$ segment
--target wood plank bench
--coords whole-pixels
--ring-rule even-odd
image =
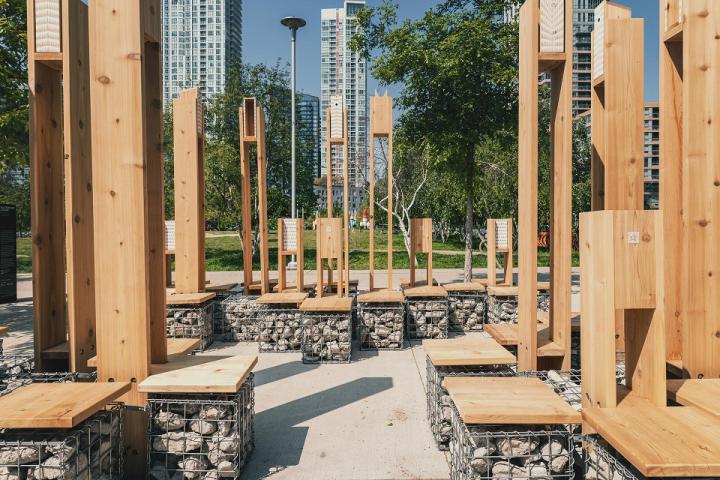
[[[357,296],[357,303],[369,304],[396,303],[404,303],[404,296],[402,292],[386,289],[384,290],[377,290],[361,294]]]
[[[444,384],[465,424],[482,425],[514,425],[577,424],[581,423],[581,415],[576,411],[547,385],[537,378],[531,377],[449,377],[444,380]]]
[[[201,339],[193,338],[166,338],[167,346],[167,354],[168,358],[176,356],[181,356],[188,355],[200,346]],[[87,366],[97,368],[97,355],[88,360]]]
[[[205,289],[208,292],[214,292],[214,293],[231,291],[237,287],[239,283],[231,283],[219,284],[207,283]]]
[[[673,401],[681,405],[695,407],[717,416],[720,416],[720,379],[683,379],[681,380],[667,380],[668,397]]]
[[[168,294],[166,297],[166,303],[169,305],[200,305],[209,301],[216,297],[216,293],[212,292],[189,293],[183,294],[173,292]]]
[[[605,440],[647,477],[681,476],[686,477],[715,477],[720,475],[720,419],[695,407],[656,407],[646,406],[641,408],[637,407],[613,408],[584,408],[583,419]]]
[[[0,428],[16,429],[21,428],[73,428],[129,391],[132,385],[128,382],[112,382],[110,383],[35,383],[20,388],[7,395],[0,398]]]
[[[493,339],[478,335],[441,340],[423,340],[422,347],[434,366],[473,366],[496,365],[512,365],[516,363],[516,358],[508,351]]]
[[[352,299],[344,297],[338,297],[330,296],[332,297],[310,298],[304,300],[300,306],[300,312],[352,312]]]
[[[403,291],[404,296],[407,298],[445,298],[449,295],[447,291],[444,287],[436,286],[422,286],[418,287],[408,288]]]
[[[186,357],[193,362],[175,362],[174,366],[178,368],[154,374],[147,378],[139,384],[138,391],[144,393],[237,393],[257,363],[257,356],[250,356],[238,355],[238,356],[219,358],[212,356],[208,362],[192,364],[204,357]]]
[[[256,303],[262,305],[297,305],[298,307],[308,298],[308,294],[303,292],[286,292],[284,293],[270,293],[263,295],[258,298]]]
[[[486,291],[486,285],[477,281],[472,282],[458,283],[454,283],[444,284],[443,287],[449,292],[477,292],[481,293]]]

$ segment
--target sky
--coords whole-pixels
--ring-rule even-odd
[[[304,18],[308,25],[297,33],[297,87],[299,91],[319,96],[320,90],[320,9],[325,8],[335,8],[343,6],[342,0],[243,0],[243,61],[247,63],[258,63],[275,64],[278,60],[283,64],[290,64],[290,31],[280,24],[280,19],[290,15]],[[658,101],[658,76],[659,6],[657,0],[618,0],[618,3],[632,8],[634,17],[645,18],[645,93],[646,101]],[[399,5],[398,20],[421,18],[424,12],[439,3],[437,0],[396,0]],[[381,88],[369,73],[368,82],[368,92],[372,94],[376,88],[382,93]],[[381,0],[368,0],[369,5],[379,4]],[[391,95],[395,95],[398,86],[389,89]]]

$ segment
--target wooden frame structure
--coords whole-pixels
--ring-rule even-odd
[[[304,219],[300,218],[293,219],[287,218],[280,218],[278,221],[278,291],[283,292],[287,291],[287,258],[295,255],[297,259],[295,291],[300,292],[304,292],[305,288],[304,275]]]
[[[539,96],[538,75],[543,72],[549,73],[551,80],[551,166],[552,170],[550,235],[551,239],[551,286],[550,341],[563,347],[562,368],[570,368],[571,308],[571,266],[572,168],[572,84],[573,0],[527,0],[520,9],[519,153],[518,244],[519,289],[518,304],[519,325],[518,366],[520,370],[537,370],[538,344],[537,325],[537,247],[538,219],[538,136]]]
[[[93,186],[95,248],[97,348],[97,372],[100,381],[132,382],[132,390],[122,399],[130,406],[145,406],[146,395],[138,392],[137,385],[151,374],[151,363],[167,362],[165,290],[163,163],[162,141],[163,121],[160,42],[161,38],[160,0],[129,1],[93,0],[89,5],[90,87],[92,120]],[[128,477],[143,478],[146,461],[145,449],[146,415],[142,410],[130,409],[126,412],[125,439]]]
[[[369,202],[369,290],[373,291],[375,287],[375,150],[375,141],[383,138],[387,139],[387,165],[386,169],[388,198],[387,219],[387,289],[393,289],[393,194],[393,110],[393,100],[386,92],[384,96],[375,95],[370,97],[370,127]]]
[[[717,204],[717,194],[720,181],[717,172],[717,139],[720,134],[717,118],[720,114],[720,106],[715,99],[720,95],[720,78],[717,33],[720,29],[720,3],[709,1],[660,0],[660,143],[661,167],[660,206],[664,213],[667,248],[665,277],[666,289],[667,345],[668,360],[684,376],[692,378],[720,378],[720,296],[717,292],[720,287],[720,258],[717,239],[720,229],[720,209]]]
[[[349,288],[349,284],[344,284],[344,266],[342,220],[339,218],[319,218],[318,221],[316,243],[317,256],[316,260],[317,266],[317,277],[316,294],[317,298],[323,298],[324,290],[323,260],[328,261],[328,280],[330,285],[332,285],[332,265],[333,259],[336,263],[337,273],[337,296],[342,298]]]
[[[242,185],[242,224],[244,288],[246,295],[250,293],[253,283],[252,248],[251,172],[250,163],[250,145],[256,145],[257,170],[257,184],[261,271],[260,282],[260,294],[270,293],[269,262],[267,203],[267,162],[265,138],[265,118],[264,113],[254,98],[245,98],[239,112],[240,124],[240,154]]]
[[[409,285],[411,288],[416,286],[416,268],[415,263],[417,253],[423,253],[427,254],[426,276],[427,280],[427,286],[430,287],[434,285],[432,260],[433,250],[433,226],[431,218],[410,219],[410,276]]]
[[[205,222],[204,147],[205,142],[204,127],[204,111],[198,87],[181,92],[173,101],[174,145],[175,249],[176,272],[175,292],[179,294],[201,293],[205,291],[206,276],[205,271]]]
[[[90,80],[88,18],[88,6],[79,0],[60,0],[42,3],[42,9],[36,13],[37,0],[28,0],[28,74],[29,78],[30,144],[32,231],[34,334],[35,366],[39,372],[56,368],[87,372],[87,360],[96,354],[95,323],[95,281],[93,247],[92,159],[89,84]],[[58,348],[69,355],[69,365],[63,366],[44,356],[43,352]]]
[[[487,286],[514,286],[513,269],[513,223],[512,219],[487,219]],[[498,254],[502,255],[503,269],[504,275],[502,284],[498,284],[497,277],[497,267],[496,263]]]

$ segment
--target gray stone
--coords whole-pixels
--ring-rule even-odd
[[[158,452],[181,453],[193,452],[201,448],[203,442],[200,434],[193,432],[169,432],[153,438],[153,449]]]

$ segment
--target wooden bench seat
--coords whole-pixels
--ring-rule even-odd
[[[166,301],[167,305],[200,305],[214,299],[217,295],[213,292],[187,293],[184,294],[172,292],[166,296]]]
[[[238,286],[238,283],[229,283],[221,284],[207,283],[205,289],[205,291],[218,293],[219,292],[225,292],[230,291],[234,289]]]
[[[519,296],[519,290],[517,286],[503,286],[499,285],[497,286],[488,286],[487,291],[488,295],[493,296],[509,297],[510,296]]]
[[[665,477],[669,476],[694,477],[715,477],[720,475],[720,419],[695,407],[656,407],[647,405],[643,407],[606,408],[584,408],[583,413],[583,420],[614,448],[629,461],[646,477]]]
[[[408,288],[403,291],[404,296],[407,298],[445,298],[449,295],[447,291],[444,287],[436,286],[423,286],[419,287]]]
[[[404,297],[403,293],[395,290],[383,289],[385,290],[377,290],[361,294],[357,296],[357,303],[404,303]]]
[[[444,284],[443,287],[449,292],[473,292],[482,293],[486,291],[486,286],[479,282],[475,282],[458,283],[454,283]]]
[[[292,293],[297,291],[297,287],[292,284],[287,284],[285,289],[281,292],[280,292],[279,285],[275,285],[272,289],[273,293]],[[303,291],[306,292],[311,292],[316,290],[317,283],[305,283]]]
[[[129,391],[131,387],[130,382],[113,382],[111,383],[35,383],[19,388],[11,393],[0,398],[0,428],[16,429],[21,428],[73,428]]]
[[[667,380],[668,397],[673,401],[681,405],[696,407],[714,415],[720,416],[720,379],[711,379],[697,379]]]
[[[210,357],[210,361],[199,363],[203,360],[203,356],[187,357],[192,360],[170,363],[177,368],[158,373],[154,373],[139,384],[138,391],[144,393],[236,393],[250,374],[257,363],[257,356],[248,356],[240,355],[231,357],[217,358]]]
[[[308,294],[303,292],[286,292],[282,293],[270,293],[260,296],[255,303],[263,305],[297,305],[298,307],[308,298]]]
[[[443,383],[465,424],[477,424],[492,425],[499,424],[510,425],[577,424],[581,423],[581,416],[550,387],[537,378],[531,377],[446,377]]]
[[[176,356],[181,356],[190,354],[191,352],[199,347],[201,343],[201,339],[191,338],[166,338],[167,346],[167,352],[168,358]],[[97,355],[88,360],[87,366],[97,368]]]
[[[475,366],[498,365],[516,365],[516,358],[492,338],[477,335],[469,336],[470,335],[451,339],[439,340],[424,340],[422,345],[425,352],[435,366]]]
[[[324,312],[339,312],[346,313],[352,311],[352,299],[345,297],[327,296],[329,297],[313,298],[307,298],[300,306],[300,311],[305,312],[317,313]]]

